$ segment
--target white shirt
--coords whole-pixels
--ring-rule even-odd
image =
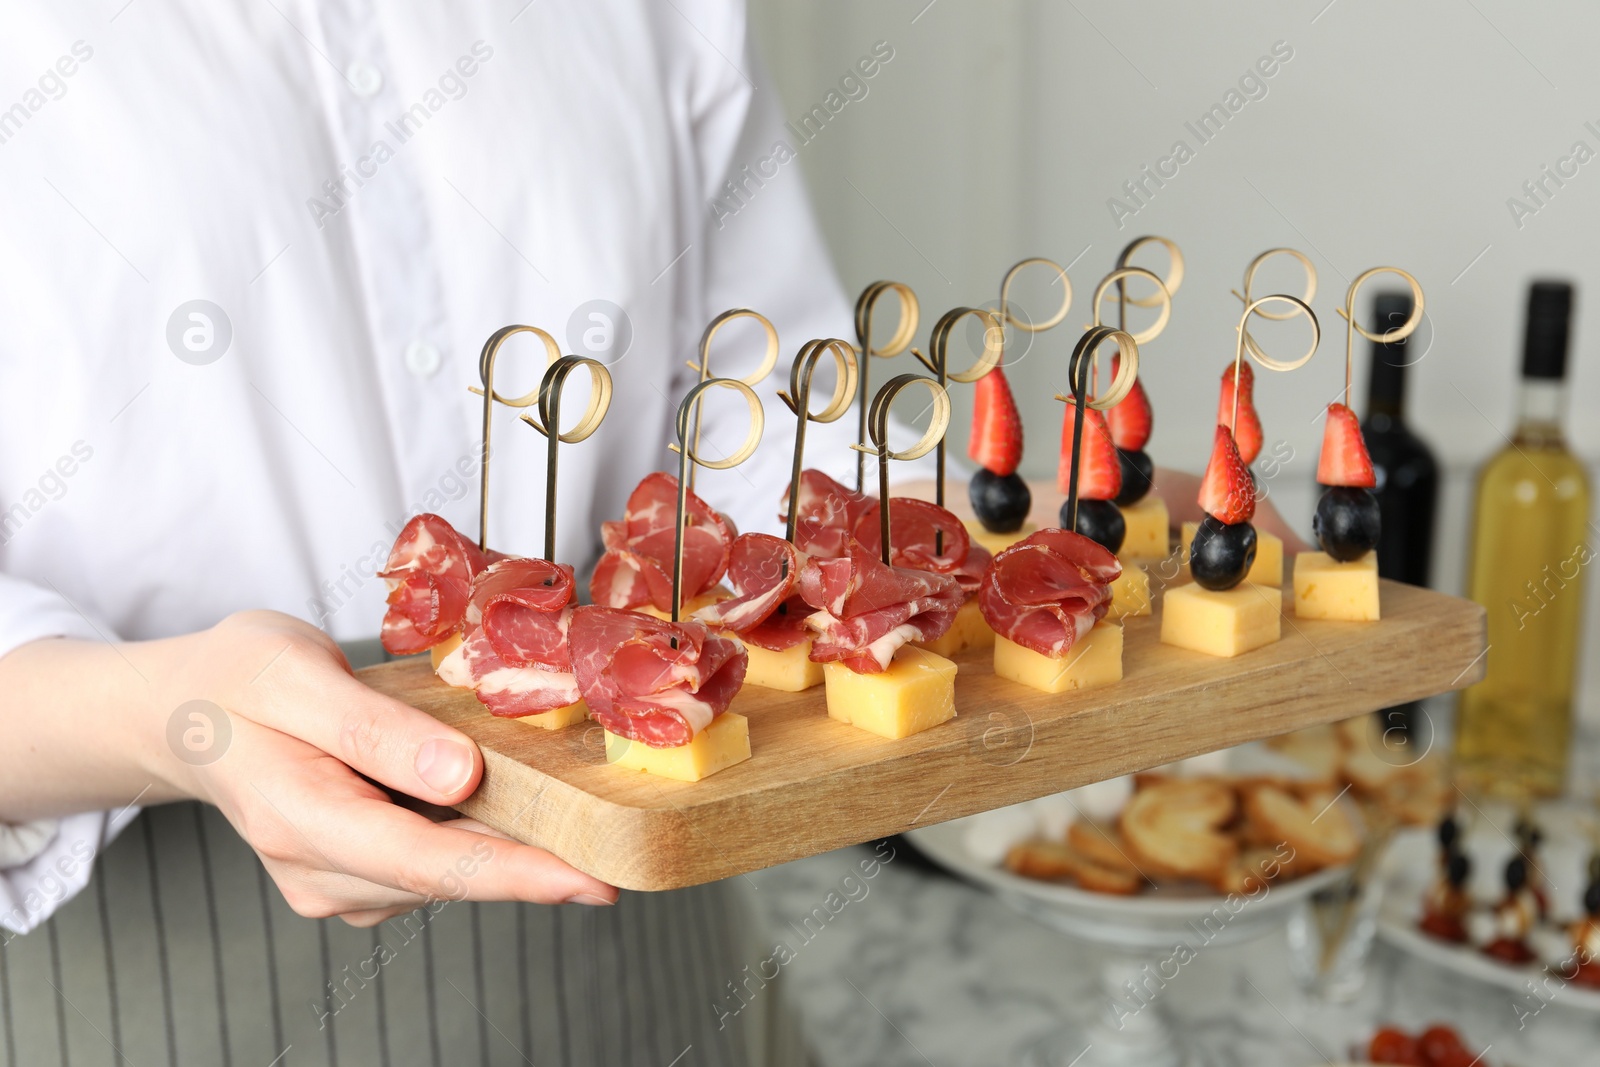
[[[243,607],[272,608],[315,621],[341,640],[375,635],[386,591],[374,574],[407,517],[432,510],[476,536],[480,400],[469,394],[484,339],[507,323],[542,326],[570,353],[619,325],[577,314],[598,299],[624,309],[632,341],[624,353],[601,351],[616,384],[609,416],[592,439],[562,449],[558,558],[584,568],[597,555],[599,522],[620,515],[628,492],[647,471],[671,465],[672,419],[705,323],[723,309],[748,306],[770,317],[783,340],[779,369],[761,389],[769,398],[804,339],[851,335],[850,314],[812,220],[798,166],[744,187],[744,209],[712,211],[727,182],[786,138],[777,101],[749,48],[742,4],[728,0],[590,0],[582,4],[395,6],[356,1],[217,4],[189,0],[90,13],[50,4],[9,8],[0,37],[0,69],[12,72],[0,99],[0,323],[0,654],[45,635],[134,639],[196,631]],[[1,833],[0,924],[26,931],[85,882],[83,863],[52,893],[69,842],[110,840],[107,814],[69,817],[43,847]],[[489,542],[525,555],[542,551],[544,439],[503,408],[495,420]],[[795,422],[780,402],[768,401],[764,447],[742,469],[701,472],[697,490],[745,529],[774,529]],[[808,461],[844,479],[854,468],[855,415],[808,432]],[[706,455],[727,454],[745,435],[744,404],[720,390],[706,409]],[[535,387],[544,353],[525,336],[503,350],[496,385],[510,397]],[[713,357],[715,374],[746,374],[763,352],[757,335],[731,329]]]

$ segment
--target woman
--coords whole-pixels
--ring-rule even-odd
[[[720,1024],[714,1007],[747,961],[725,887],[619,899],[616,889],[465,818],[433,822],[393,796],[448,808],[476,788],[483,758],[467,737],[360,685],[339,646],[375,634],[385,590],[374,574],[401,523],[426,509],[476,533],[477,349],[495,328],[526,321],[611,364],[617,392],[605,427],[564,454],[559,559],[593,561],[599,529],[643,474],[662,465],[694,340],[713,313],[740,305],[764,311],[792,345],[849,326],[794,167],[747,193],[739,213],[710,210],[734,176],[783,137],[776,101],[750,56],[741,4],[717,0],[394,11],[353,0],[312,4],[128,5],[90,17],[48,8],[13,11],[0,41],[0,68],[39,75],[0,120],[0,191],[14,211],[1,237],[0,544],[0,1017],[3,1063],[742,1063],[784,1047],[754,1010]],[[535,553],[542,528],[542,439],[505,417],[495,441],[488,542],[504,552]],[[697,489],[745,528],[771,527],[787,458],[778,434],[743,469],[703,475]],[[507,395],[530,388],[544,355],[506,349]],[[744,436],[708,406],[707,451]],[[845,474],[853,454],[819,434],[813,447]],[[760,350],[734,344],[716,369],[737,374]]]

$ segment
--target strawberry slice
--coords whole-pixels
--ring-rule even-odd
[[[1215,431],[1214,448],[1202,481],[1199,497],[1200,506],[1209,514],[1224,523],[1233,524],[1248,521],[1255,512],[1255,488],[1247,468],[1227,426],[1219,425]]]
[[[1103,412],[1085,407],[1085,419],[1080,450],[1078,494],[1080,499],[1112,500],[1121,492],[1121,465]],[[1075,405],[1069,403],[1063,425],[1061,451],[1057,476],[1058,488],[1063,494],[1070,491],[1072,440],[1076,411]]]
[[[977,381],[971,434],[968,445],[969,456],[983,467],[1001,477],[1014,474],[1022,456],[1023,432],[1019,413],[1007,381],[1000,367],[996,366]]]
[[[1239,376],[1242,386],[1238,401],[1238,426],[1233,425],[1234,401],[1234,365],[1230,363],[1223,375],[1217,422],[1233,431],[1240,456],[1247,467],[1261,452],[1263,441],[1262,427],[1253,403],[1253,372],[1248,362],[1239,364]]]
[[[1127,451],[1138,451],[1143,449],[1151,436],[1153,413],[1148,397],[1141,382],[1135,379],[1130,393],[1107,413],[1107,420],[1113,441],[1117,448]],[[1114,378],[1118,368],[1120,356],[1112,356],[1112,373]]]
[[[1333,402],[1327,409],[1324,437],[1317,472],[1317,482],[1325,486],[1372,488],[1376,486],[1375,471],[1366,447],[1357,416],[1348,406]]]

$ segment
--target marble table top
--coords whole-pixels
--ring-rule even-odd
[[[992,895],[931,866],[904,838],[810,858],[747,876],[751,897],[765,935],[788,946],[779,980],[800,1017],[801,1031],[819,1067],[871,1064],[875,1067],[991,1067],[1022,1062],[1025,1051],[1070,1018],[1085,1021],[1094,1008],[1101,950],[1023,917]],[[1205,1057],[1232,1067],[1300,1067],[1349,1060],[1352,1047],[1384,1021],[1415,1031],[1436,1020],[1455,1026],[1490,1067],[1573,1067],[1600,1062],[1600,1016],[1553,1001],[1529,1016],[1528,999],[1440,971],[1378,943],[1365,991],[1351,1006],[1331,1007],[1306,1001],[1289,972],[1283,931],[1279,928],[1251,943],[1205,950],[1162,991],[1158,1005]]]

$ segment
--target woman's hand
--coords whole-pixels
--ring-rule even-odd
[[[61,707],[59,690],[93,678],[84,730],[113,730],[93,736],[47,730],[32,739],[48,770],[76,777],[81,787],[31,774],[40,790],[31,798],[17,795],[8,759],[0,761],[0,817],[17,818],[99,806],[145,777],[141,803],[193,797],[215,804],[256,851],[294,911],[310,917],[340,916],[355,925],[372,925],[436,898],[610,904],[617,890],[576,870],[543,850],[516,843],[469,819],[438,823],[393,802],[381,786],[434,805],[450,807],[470,795],[482,775],[482,755],[470,739],[424,713],[372,691],[353,677],[340,651],[326,633],[286,615],[262,611],[233,615],[209,630],[168,640],[112,646],[65,640],[35,641],[0,659],[0,685]],[[216,748],[195,750],[183,740],[196,730]]]

